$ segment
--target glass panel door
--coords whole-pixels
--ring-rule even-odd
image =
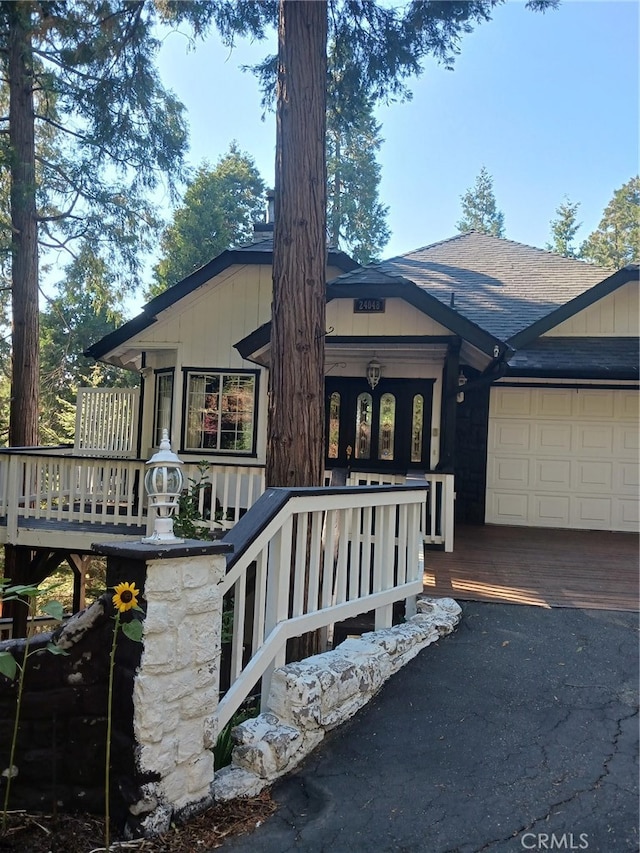
[[[325,461],[328,468],[355,468],[365,471],[386,471],[390,473],[405,473],[411,468],[427,470],[429,466],[429,442],[431,431],[431,411],[433,380],[393,380],[382,378],[374,390],[370,388],[365,378],[328,378],[326,382],[326,425],[327,444]]]

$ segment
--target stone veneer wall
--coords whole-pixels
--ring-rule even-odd
[[[212,803],[213,749],[217,736],[215,712],[218,704],[221,643],[222,599],[218,585],[226,570],[226,561],[221,555],[204,555],[185,558],[169,558],[148,561],[145,592],[147,611],[144,630],[144,649],[134,688],[134,729],[138,746],[137,757],[138,768],[143,777],[155,779],[141,785],[141,797],[132,810],[144,835],[153,835],[168,831],[173,817],[184,818]]]

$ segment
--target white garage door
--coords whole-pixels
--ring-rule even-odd
[[[630,390],[603,390],[542,388],[494,387],[491,391],[487,469],[486,522],[498,524],[626,531],[639,530],[638,425],[639,392]]]

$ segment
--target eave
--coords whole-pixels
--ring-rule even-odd
[[[223,252],[211,261],[157,296],[144,305],[140,314],[87,348],[83,354],[97,360],[103,359],[108,354],[155,323],[159,314],[168,309],[216,276],[235,265],[272,265],[273,253],[271,249],[248,248],[242,249],[231,249]],[[360,268],[358,264],[344,252],[329,248],[327,264],[347,272]]]

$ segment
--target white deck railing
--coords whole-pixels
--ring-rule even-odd
[[[132,459],[108,459],[75,454],[71,448],[44,448],[8,449],[0,452],[0,524],[4,525],[3,542],[16,542],[17,529],[30,519],[86,525],[88,534],[91,527],[109,525],[122,528],[122,535],[126,535],[128,526],[145,526],[151,531],[154,519],[147,517],[145,497],[143,491],[144,461]],[[230,530],[265,491],[264,467],[207,463],[205,469],[195,463],[185,463],[185,479],[188,486],[201,482],[195,498],[196,508],[201,519],[196,526],[214,530]],[[395,475],[350,472],[347,485],[427,485],[428,489],[422,509],[420,527],[425,544],[443,546],[447,552],[453,550],[454,510],[453,474],[426,473],[415,480]]]
[[[86,387],[78,389],[76,409],[75,453],[92,456],[121,457],[132,458],[136,456],[137,430],[140,392],[138,388],[106,388]]]
[[[109,460],[85,457],[81,458],[42,451],[31,451],[14,453],[4,451],[0,456],[0,518],[6,519],[6,541],[15,542],[21,521],[30,519],[94,525],[120,525],[126,534],[126,527],[144,525],[146,520],[141,497],[144,462],[132,460]]]
[[[233,612],[232,626],[230,687],[221,700],[217,713],[219,731],[227,723],[261,678],[263,706],[267,701],[272,670],[284,664],[287,640],[369,611],[375,611],[375,628],[391,626],[393,602],[407,599],[408,614],[415,612],[415,597],[423,588],[422,542],[419,530],[426,489],[422,488],[378,488],[270,489],[224,539],[233,543],[235,550],[228,560],[229,569],[220,586],[227,608]]]

